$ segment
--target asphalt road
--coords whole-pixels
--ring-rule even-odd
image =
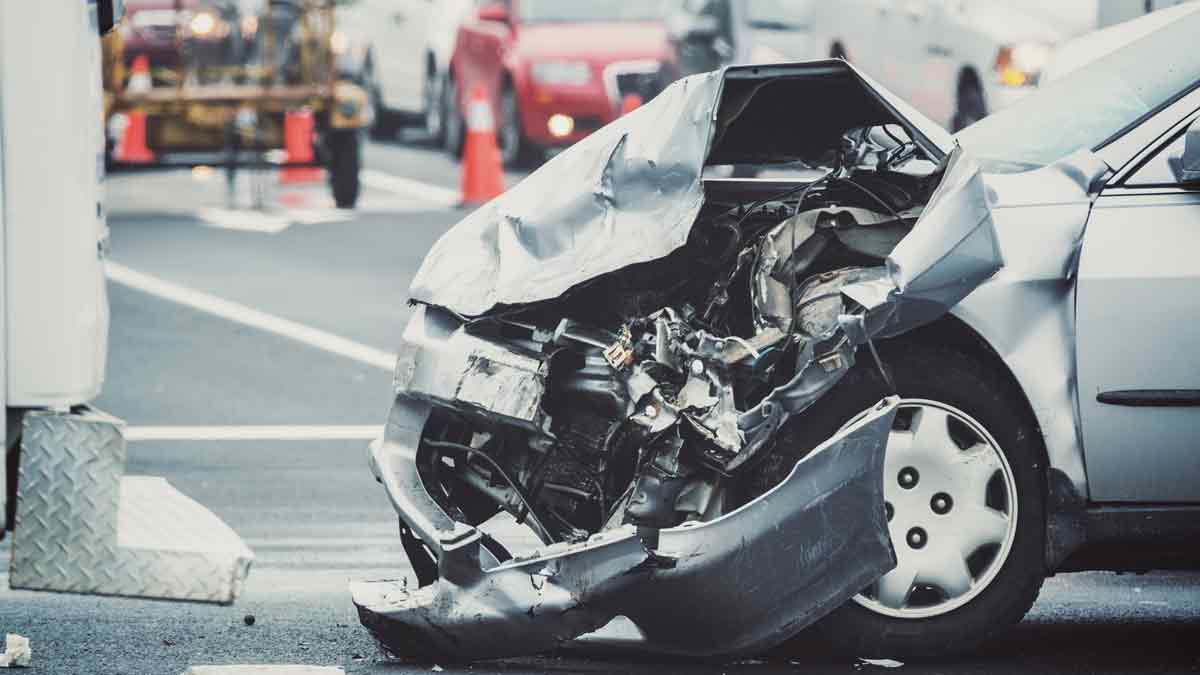
[[[137,426],[199,427],[257,425],[381,425],[389,402],[390,371],[384,365],[350,357],[182,304],[162,288],[202,293],[390,353],[408,316],[405,290],[427,248],[463,214],[438,197],[420,198],[413,180],[453,190],[458,168],[438,152],[393,143],[369,145],[365,159],[373,177],[356,214],[334,212],[323,187],[278,187],[273,179],[246,180],[236,193],[240,208],[248,204],[257,184],[269,213],[228,208],[221,176],[185,173],[111,177],[109,204],[113,262],[156,280],[155,292],[110,282],[112,314],[108,383],[98,405]],[[395,533],[396,517],[365,467],[365,440],[207,441],[200,430],[192,440],[131,442],[129,472],[166,476],[179,489],[213,509],[247,540],[258,556],[243,598],[233,608],[0,591],[0,629],[33,639],[35,673],[161,675],[181,672],[190,665],[243,663],[334,665],[353,673],[465,672],[840,673],[881,668],[829,653],[822,645],[804,641],[766,659],[734,662],[698,662],[591,653],[499,661],[460,668],[450,664],[398,663],[383,658],[358,623],[345,586],[349,579],[394,577],[407,571]],[[1078,574],[1051,579],[1026,621],[973,656],[950,663],[904,666],[901,672],[928,673],[1044,672],[1059,673],[1191,672],[1200,668],[1200,576],[1188,574]]]

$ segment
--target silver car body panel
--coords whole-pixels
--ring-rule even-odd
[[[1050,466],[1066,475],[1079,496],[1088,496],[1087,477],[1076,402],[1075,331],[1075,277],[1086,224],[1100,179],[1111,173],[1107,165],[1091,153],[1081,152],[1044,169],[1020,174],[986,175],[988,186],[995,194],[992,212],[1006,266],[950,311],[973,329],[1000,355],[1026,395],[1043,435]]]
[[[1080,259],[1077,307],[1081,428],[1088,461],[1090,497],[1099,502],[1179,504],[1200,502],[1200,453],[1196,453],[1196,431],[1200,426],[1200,369],[1193,350],[1200,341],[1200,310],[1195,291],[1200,273],[1194,257],[1200,248],[1200,196],[1190,190],[1168,188],[1148,190],[1131,187],[1106,189],[1094,206]]]
[[[885,400],[800,461],[782,483],[736,510],[711,521],[659,530],[657,543],[648,544],[631,524],[599,533],[582,542],[554,544],[503,564],[480,562],[477,532],[470,541],[461,538],[454,549],[438,551],[441,579],[418,589],[399,579],[356,583],[350,587],[363,623],[387,645],[409,644],[413,655],[470,660],[553,650],[624,615],[634,622],[644,637],[643,649],[696,655],[752,653],[778,644],[833,609],[894,566],[894,555],[887,533],[882,492],[883,455],[899,399]],[[468,563],[457,567],[446,566],[447,557]],[[383,445],[401,442],[393,435]],[[389,435],[402,429],[388,425]]]

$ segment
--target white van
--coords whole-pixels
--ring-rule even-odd
[[[1096,0],[844,0],[815,4],[812,19],[815,56],[845,57],[938,123],[956,131],[1029,93],[1037,84],[1056,44],[1099,27],[1102,1]]]

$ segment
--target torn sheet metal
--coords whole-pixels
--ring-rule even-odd
[[[556,297],[580,283],[634,264],[659,259],[684,245],[704,201],[702,174],[705,163],[806,160],[835,146],[850,128],[898,121],[936,162],[954,147],[946,132],[884,91],[843,60],[761,67],[734,67],[678,80],[646,105],[595,132],[456,225],[435,244],[414,279],[409,292],[413,300],[450,309],[463,316],[477,317],[499,306],[526,304]],[[821,101],[803,112],[797,111],[796,101]]]
[[[677,81],[644,106],[597,131],[553,159],[505,193],[464,219],[435,243],[409,288],[412,299],[448,308],[467,316],[479,316],[497,305],[511,305],[555,297],[580,282],[635,263],[661,258],[683,245],[703,202],[702,169],[711,131],[711,115],[720,87],[720,73],[707,73]]]
[[[502,345],[468,333],[462,324],[443,310],[421,306],[415,310],[420,316],[408,323],[394,373],[393,386],[395,393],[442,403],[466,412],[481,411],[500,416],[510,422],[535,428],[540,424],[542,399],[545,393],[548,362],[543,356],[534,352],[522,352],[510,344]]]
[[[780,643],[831,610],[894,566],[894,556],[886,528],[882,490],[883,455],[899,399],[886,399],[800,461],[783,482],[742,507],[714,520],[660,530],[657,540],[643,540],[631,525],[605,531],[577,544],[556,544],[538,550],[533,556],[490,567],[481,563],[476,534],[473,554],[458,559],[465,564],[428,586],[416,589],[402,580],[352,583],[352,594],[363,624],[390,650],[406,654],[461,661],[531,653],[555,648],[604,625],[619,615],[628,617],[646,637],[646,649],[691,654],[733,654],[754,652]],[[425,540],[443,557],[442,542]]]
[[[992,197],[977,164],[959,148],[950,155],[943,178],[911,232],[902,239],[886,260],[887,276],[848,285],[841,292],[867,309],[866,325],[868,334],[859,336],[858,341],[898,335],[941,317],[1000,269],[1004,264],[992,215]]]

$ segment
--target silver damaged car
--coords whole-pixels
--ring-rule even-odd
[[[1200,13],[1188,7],[1175,21],[953,137],[843,61],[730,68],[678,81],[650,103],[590,136],[451,229],[432,249],[410,288],[414,312],[402,338],[386,432],[370,447],[369,464],[396,509],[411,576],[351,585],[362,622],[389,653],[460,661],[544,652],[623,623],[641,650],[693,655],[744,655],[777,646],[811,625],[857,655],[915,658],[966,649],[1027,612],[1048,572],[1083,569],[1142,569],[1196,565],[1190,542],[1200,530],[1200,456],[1192,447],[1200,419],[1200,323],[1194,291],[1200,235],[1200,56],[1191,43],[1200,30]],[[714,179],[723,165],[773,165],[791,170],[787,179]],[[492,525],[502,519],[529,536],[518,546]]]

